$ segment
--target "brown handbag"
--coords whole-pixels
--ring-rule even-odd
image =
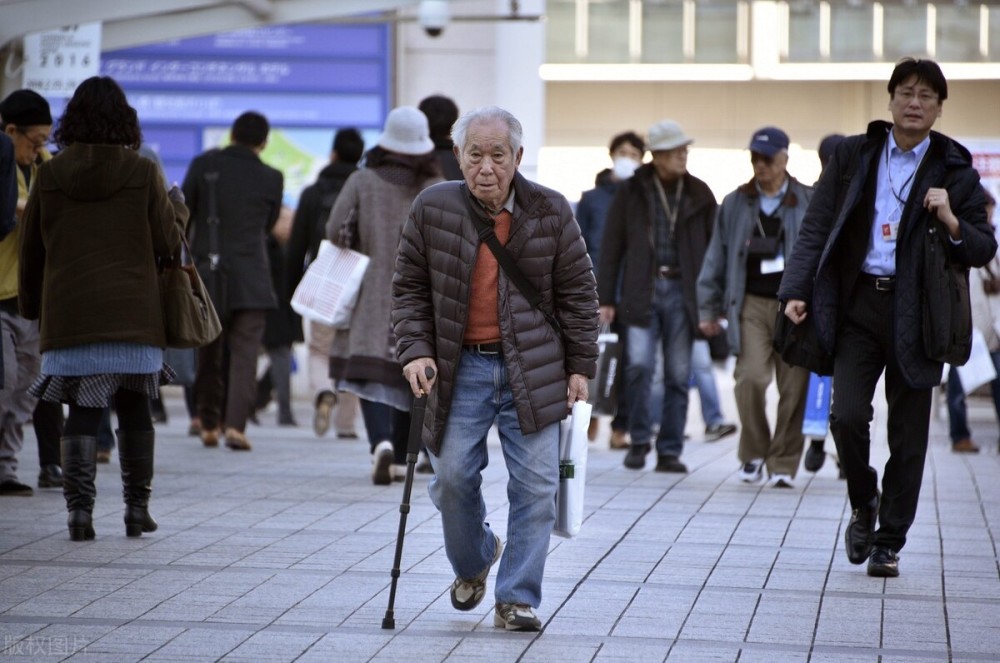
[[[222,328],[219,318],[202,280],[192,263],[186,240],[182,236],[182,245],[176,255],[160,268],[160,286],[166,346],[179,349],[202,347],[212,342],[220,335]]]

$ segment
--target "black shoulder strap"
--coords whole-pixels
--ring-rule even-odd
[[[542,298],[539,292],[523,274],[510,254],[499,242],[493,226],[484,219],[482,214],[475,207],[472,202],[463,191],[472,222],[478,234],[479,238],[491,251],[497,260],[501,268],[533,307],[538,309],[550,324],[558,332],[562,332],[555,317],[541,306]]]
[[[214,168],[204,173],[208,189],[208,215],[206,221],[209,231],[209,261],[210,269],[214,271],[219,268],[220,258],[219,225],[220,221],[217,206],[217,184],[219,177],[219,173],[215,166],[214,159],[210,165]]]

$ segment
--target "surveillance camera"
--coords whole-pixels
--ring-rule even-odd
[[[433,37],[437,37],[441,35],[449,20],[449,13],[448,2],[445,0],[422,0],[419,5],[417,18],[420,25],[428,36]]]

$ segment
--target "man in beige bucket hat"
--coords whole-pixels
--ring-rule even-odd
[[[612,322],[616,317],[627,326],[628,363],[625,372],[628,393],[631,445],[623,464],[629,469],[643,469],[650,448],[655,417],[659,417],[659,432],[656,439],[657,472],[686,473],[686,466],[680,461],[687,415],[692,346],[697,327],[696,282],[710,238],[717,202],[707,184],[687,173],[687,154],[692,141],[675,121],[664,120],[650,127],[648,146],[653,158],[620,186],[608,212],[598,270],[598,292],[602,322]],[[661,413],[651,413],[648,405],[657,347],[662,347],[664,367],[664,396]]]

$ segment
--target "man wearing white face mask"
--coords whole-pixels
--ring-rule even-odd
[[[599,263],[600,244],[603,235],[606,215],[612,200],[621,182],[631,177],[635,170],[640,166],[645,150],[644,140],[632,130],[614,136],[610,143],[609,153],[613,163],[612,167],[601,170],[595,178],[595,187],[582,193],[576,212],[577,219],[595,270]]]
[[[596,271],[598,265],[601,241],[608,209],[621,182],[628,179],[640,165],[645,151],[645,141],[632,130],[614,136],[610,142],[609,153],[613,163],[612,167],[601,170],[596,176],[594,188],[583,193],[577,207],[576,216],[591,259]],[[618,399],[618,410],[611,424],[612,432],[609,445],[613,449],[628,449],[628,416],[624,385],[625,380],[619,380]],[[598,422],[595,416],[591,421],[588,436],[592,442],[596,437]],[[620,339],[624,340],[624,328],[613,325],[612,330],[618,333]],[[626,360],[624,354],[621,359],[622,366]]]

